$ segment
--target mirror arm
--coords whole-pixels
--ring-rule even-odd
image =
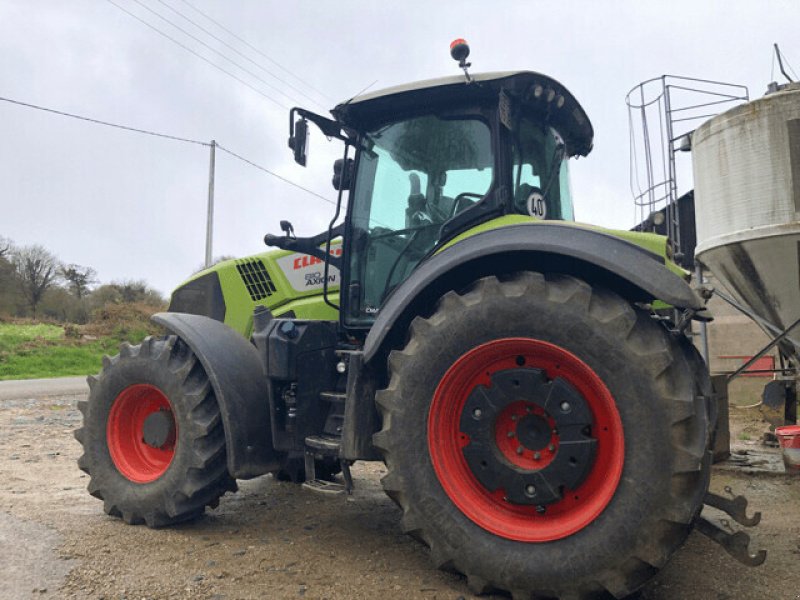
[[[325,249],[319,246],[325,244],[328,238],[328,230],[313,236],[302,238],[294,238],[269,234],[265,235],[264,242],[266,245],[310,255],[320,259],[324,261],[326,257]],[[331,239],[343,236],[344,232],[344,223],[331,229]],[[329,263],[340,270],[342,261],[341,256],[330,256]]]
[[[295,114],[312,122],[317,125],[324,135],[328,137],[333,137],[341,140],[347,142],[351,141],[343,131],[342,125],[338,122],[308,110],[299,107],[295,107],[290,110],[290,131],[293,136],[293,131],[295,119]]]

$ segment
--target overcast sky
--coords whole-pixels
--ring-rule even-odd
[[[624,96],[638,82],[667,73],[741,83],[750,87],[751,98],[762,95],[771,76],[772,42],[778,42],[794,68],[800,68],[800,0],[627,2],[380,2],[299,2],[252,0],[117,0],[113,1],[259,90],[261,94],[226,75],[115,7],[109,0],[0,0],[0,96],[187,138],[216,141],[247,158],[332,199],[331,165],[341,148],[312,132],[308,169],[296,166],[287,147],[287,106],[301,105],[320,111],[329,108],[377,80],[372,89],[458,72],[447,47],[456,36],[470,41],[473,72],[524,69],[543,72],[561,81],[582,103],[595,127],[595,149],[571,167],[577,219],[627,230],[636,222],[629,182],[628,119]],[[42,243],[65,262],[94,266],[101,280],[145,279],[164,294],[203,264],[209,156],[206,147],[115,130],[0,102],[0,234],[21,245]],[[334,207],[217,151],[214,255],[245,255],[263,251],[263,233],[279,231],[278,220],[290,218],[300,236],[324,230]],[[151,13],[144,6],[187,30],[270,84],[259,81]],[[191,7],[199,9],[253,45],[299,80],[219,29]],[[189,17],[256,62],[259,67],[200,31],[174,11]],[[324,97],[300,81],[310,82]],[[285,81],[273,79],[262,67]]]

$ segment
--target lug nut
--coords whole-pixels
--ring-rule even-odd
[[[510,438],[514,437],[514,435],[515,435],[513,431],[508,431],[507,433],[507,437]]]
[[[522,455],[524,448],[523,450],[523,445],[522,447],[521,445],[517,447],[516,452],[518,455]]]
[[[517,415],[512,415],[511,418],[512,421],[517,421],[518,418]]]
[[[536,460],[540,460],[541,456],[540,452],[535,452],[534,455],[534,459]]]
[[[343,361],[339,361],[336,366],[336,371],[340,374],[341,374],[345,373],[347,369],[347,364]]]
[[[561,403],[560,408],[562,412],[569,412],[571,409],[571,405],[567,402],[565,401]]]
[[[530,484],[526,485],[525,490],[526,495],[530,497],[535,496],[536,492],[536,489],[534,485]]]
[[[482,416],[482,410],[479,408],[475,408],[472,412],[473,417],[476,419],[480,419]]]
[[[550,452],[554,452],[555,451],[555,447],[552,443],[548,445],[548,449]]]

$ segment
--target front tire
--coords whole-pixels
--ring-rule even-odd
[[[163,338],[148,337],[139,345],[122,344],[118,356],[104,359],[104,368],[98,377],[89,377],[90,391],[88,401],[81,401],[78,406],[83,414],[83,426],[74,433],[84,452],[77,463],[90,477],[88,489],[91,495],[102,500],[106,514],[120,517],[130,524],[146,523],[149,527],[160,527],[193,519],[202,514],[206,506],[216,507],[219,498],[227,491],[236,491],[236,484],[227,471],[225,440],[221,417],[213,389],[200,362],[185,342],[173,334]]]
[[[384,425],[373,441],[382,451],[389,471],[382,481],[386,492],[403,508],[403,529],[429,545],[436,566],[465,573],[474,593],[498,589],[509,591],[516,598],[590,598],[609,594],[621,598],[633,592],[657,572],[687,537],[708,486],[710,460],[708,400],[697,392],[695,369],[687,360],[686,340],[674,337],[654,320],[613,293],[570,277],[522,273],[501,281],[493,276],[479,280],[465,294],[447,293],[429,318],[414,319],[406,347],[389,355],[389,386],[376,395]]]

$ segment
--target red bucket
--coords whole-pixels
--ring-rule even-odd
[[[781,449],[786,470],[789,473],[800,475],[800,425],[776,427],[775,432],[778,438]]]

